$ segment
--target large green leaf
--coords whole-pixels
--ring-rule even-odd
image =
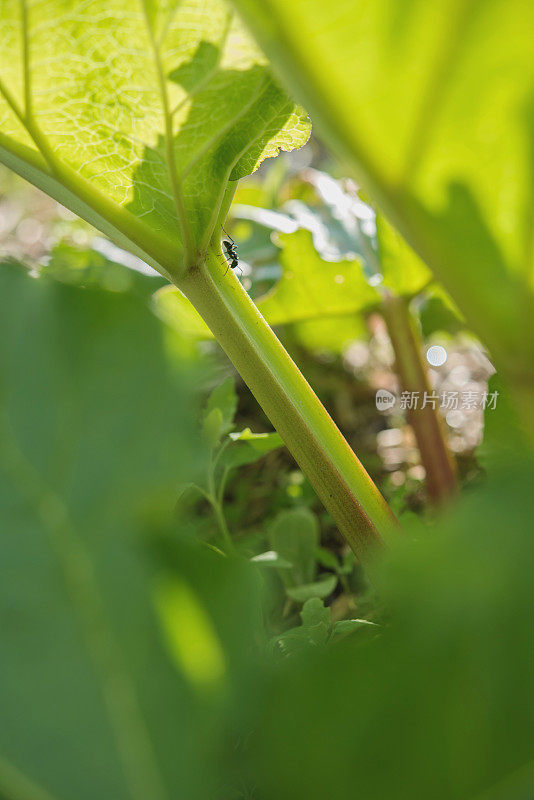
[[[344,315],[354,314],[377,303],[380,297],[374,288],[368,284],[364,276],[361,262],[357,259],[340,262],[330,262],[323,260],[314,248],[311,233],[303,229],[293,233],[280,235],[282,249],[280,258],[283,269],[282,279],[275,286],[272,292],[259,300],[258,306],[265,318],[273,325]]]
[[[150,535],[171,520],[177,486],[195,464],[195,443],[185,374],[167,361],[163,325],[131,294],[70,287],[49,279],[32,279],[17,267],[0,265],[0,621],[2,630],[0,664],[0,794],[7,799],[53,797],[57,799],[207,797],[211,778],[200,766],[208,756],[199,733],[210,722],[205,699],[227,683],[228,644],[242,639],[242,617],[236,605],[241,580],[227,560],[211,554],[181,552],[178,573],[165,557],[165,581],[148,555]],[[250,591],[241,609],[250,608]]]
[[[483,338],[525,395],[533,397],[529,370],[534,353],[533,318],[532,156],[534,79],[534,5],[520,0],[437,0],[428,4],[419,0],[339,0],[334,7],[319,0],[234,0],[286,84],[307,107],[322,136],[349,164],[367,192],[443,282],[467,318],[469,326]]]
[[[8,0],[2,4],[0,50],[0,159],[164,273],[180,274],[183,256],[189,261],[208,246],[231,182],[256,169],[264,158],[302,144],[310,134],[307,118],[273,82],[264,59],[223,0],[171,0],[167,2],[114,0],[23,2]]]

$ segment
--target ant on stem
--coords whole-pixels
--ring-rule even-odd
[[[222,229],[228,239],[223,239],[222,244],[226,252],[225,258],[227,259],[228,267],[225,273],[231,268],[233,270],[239,267],[239,262],[237,252],[237,246],[235,242],[232,238],[226,231],[223,226]]]

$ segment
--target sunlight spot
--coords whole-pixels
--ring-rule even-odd
[[[434,345],[429,347],[426,354],[427,361],[433,366],[442,366],[446,362],[447,358],[447,352],[444,347],[438,345]]]

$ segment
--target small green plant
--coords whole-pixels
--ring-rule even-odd
[[[314,597],[306,600],[300,613],[302,625],[288,630],[272,639],[270,644],[274,651],[279,651],[284,657],[304,652],[309,648],[320,647],[332,642],[332,643],[358,632],[376,627],[376,623],[362,619],[352,619],[340,620],[332,623],[330,611],[319,597]]]
[[[222,546],[226,552],[235,553],[235,545],[227,525],[224,512],[224,499],[227,482],[233,470],[253,463],[275,449],[280,447],[284,444],[277,433],[252,433],[248,428],[238,432],[234,430],[234,418],[237,408],[237,398],[233,379],[229,377],[213,390],[208,400],[202,416],[202,437],[208,451],[208,460],[204,485],[189,483],[182,488],[181,496],[192,491],[200,493],[212,508],[222,539]]]
[[[210,393],[202,414],[202,437],[207,451],[204,481],[190,482],[181,487],[177,504],[177,515],[180,520],[181,510],[198,495],[210,505],[218,530],[214,545],[228,554],[236,554],[239,550],[239,533],[229,531],[225,513],[225,492],[233,471],[251,464],[284,445],[277,433],[252,433],[249,428],[239,431],[235,430],[235,417],[238,401],[233,378],[228,377]],[[354,554],[350,550],[343,555],[341,562],[335,554],[320,545],[320,533],[317,518],[308,508],[298,506],[292,509],[279,511],[269,524],[264,524],[265,534],[260,541],[266,541],[270,549],[259,552],[250,558],[251,563],[262,569],[275,570],[281,581],[289,605],[306,603],[310,598],[326,598],[332,596],[340,580],[347,597],[351,597],[351,590],[347,580],[354,570]],[[318,575],[320,567],[327,570]]]

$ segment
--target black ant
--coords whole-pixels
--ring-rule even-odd
[[[230,267],[233,270],[239,266],[239,262],[237,254],[237,246],[235,242],[229,234],[222,228],[228,239],[223,239],[222,244],[226,251],[226,255],[225,257],[228,263],[228,267],[226,273]]]

